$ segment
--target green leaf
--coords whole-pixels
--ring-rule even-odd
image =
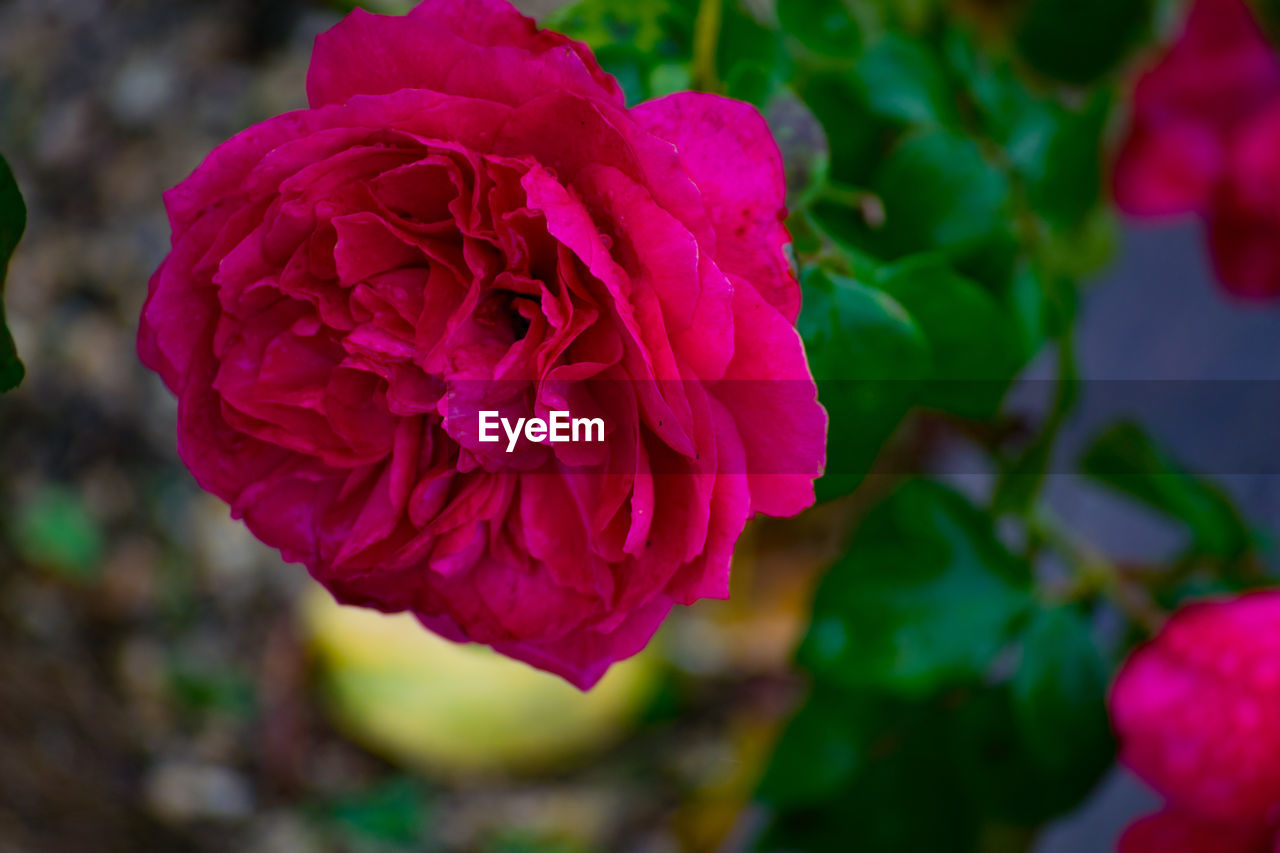
[[[104,546],[103,537],[96,521],[87,510],[78,493],[62,486],[50,486],[42,489],[29,500],[19,506],[11,519],[9,532],[22,559],[28,563],[72,579],[85,580],[93,578],[99,572]]]
[[[1110,89],[1099,89],[1079,103],[1079,98],[1066,102],[1051,94],[1032,92],[1008,62],[997,61],[978,51],[973,38],[961,29],[949,31],[944,49],[951,70],[973,104],[982,134],[1000,146],[1013,169],[1026,185],[1029,205],[1039,216],[1061,229],[1079,228],[1084,218],[1100,206],[1103,188],[1102,159],[1105,126],[1110,117],[1113,98]]]
[[[1110,116],[1112,103],[1109,91],[1099,91],[1077,112],[1056,106],[1049,112],[1050,120],[1042,144],[1034,148],[1028,147],[1019,153],[1022,159],[1016,165],[1027,180],[1029,205],[1042,217],[1058,227],[1077,227],[1102,201],[1103,179],[1102,155],[1105,126]]]
[[[428,821],[425,793],[417,782],[407,777],[388,779],[359,793],[331,802],[324,810],[324,817],[356,841],[390,846],[395,849],[421,849],[425,840]]]
[[[1155,590],[1155,598],[1157,605],[1168,612],[1173,612],[1190,603],[1209,598],[1235,597],[1246,591],[1257,587],[1257,578],[1244,579],[1233,576],[1214,576],[1199,574],[1178,581],[1169,587]]]
[[[734,0],[725,0],[717,49],[717,71],[721,79],[729,81],[746,66],[765,72],[774,83],[780,84],[790,77],[790,60],[785,51],[782,37],[776,28],[767,27],[755,18],[743,4]]]
[[[1151,0],[1032,0],[1016,33],[1016,42],[1023,56],[1037,69],[1048,76],[1076,85],[1088,84],[1116,68],[1136,45],[1149,27],[1153,9]]]
[[[1115,213],[1105,206],[1098,206],[1083,221],[1070,230],[1049,227],[1037,253],[1043,266],[1058,277],[1076,280],[1091,276],[1105,268],[1115,256],[1119,241],[1119,227]],[[1065,316],[1069,318],[1074,312],[1073,304]]]
[[[805,272],[803,279],[804,302],[797,326],[805,341],[812,372],[819,379],[913,382],[930,375],[929,346],[919,328],[905,309],[885,290],[865,286],[850,278],[816,268]]]
[[[916,398],[919,381],[930,375],[930,351],[920,331],[905,310],[886,293],[862,285],[851,279],[814,269],[805,273],[803,309],[798,324],[819,390],[819,397],[829,414],[827,474],[817,485],[819,500],[827,500],[851,492],[860,483]]]
[[[904,138],[877,171],[871,187],[884,204],[885,220],[874,241],[882,257],[891,259],[918,252],[940,249],[959,249],[982,240],[1003,229],[1009,217],[1010,183],[1005,174],[988,160],[975,140],[938,128]]]
[[[213,711],[245,720],[252,716],[257,708],[257,697],[253,681],[242,672],[228,667],[213,667],[193,661],[175,660],[169,672],[168,686],[173,697],[180,706],[192,711],[206,713]]]
[[[875,120],[866,101],[866,96],[851,75],[829,72],[814,75],[798,83],[798,93],[820,123],[827,138],[830,154],[830,172],[833,180],[849,186],[864,186],[873,174],[880,139]]]
[[[966,91],[971,101],[983,135],[1004,147],[1012,163],[1022,163],[1042,149],[1052,130],[1054,101],[1050,98],[1033,93],[1018,75],[1010,62],[998,59],[981,49],[976,38],[964,28],[952,27],[945,34],[943,52],[956,84]]]
[[[1211,555],[1230,559],[1240,555],[1251,547],[1254,537],[1229,497],[1218,487],[1192,475],[1136,423],[1125,421],[1117,424],[1098,437],[1082,459],[1081,469],[1092,478],[1186,525],[1191,533],[1198,549]]]
[[[1037,354],[1043,345],[1062,328],[1053,296],[1057,292],[1053,289],[1051,280],[1033,265],[1025,262],[1020,264],[1012,279],[1010,293],[1010,302],[1018,327],[1024,359],[1029,360]]]
[[[849,707],[837,692],[815,688],[814,692],[787,726],[777,744],[758,791],[761,800],[777,807],[792,808],[831,799],[847,786],[859,765],[865,761],[867,748],[873,734],[863,730],[864,705]]]
[[[936,125],[949,124],[955,120],[955,109],[944,72],[934,55],[920,42],[895,33],[890,33],[879,39],[862,54],[853,72],[864,93],[872,114],[881,118],[912,125]]]
[[[932,353],[931,382],[922,395],[920,403],[969,418],[986,419],[995,415],[1009,384],[1023,363],[1023,351],[1013,316],[984,289],[953,271],[936,257],[923,256],[882,269],[876,285],[903,306],[923,332]]]
[[[690,71],[687,65],[675,62],[657,64],[652,70],[649,77],[649,92],[651,97],[658,98],[677,92],[687,90],[691,87],[691,80]]]
[[[602,68],[617,78],[625,93],[628,104],[634,104],[678,89],[681,69],[686,71],[692,55],[693,28],[696,5],[673,0],[584,0],[557,10],[547,17],[545,25],[591,46]]]
[[[687,56],[691,53],[693,27],[696,5],[672,0],[585,0],[561,8],[547,17],[545,26],[584,42],[595,48],[611,44],[629,44],[641,53],[656,56],[656,61]]]
[[[937,851],[941,853],[967,853],[976,849],[979,816],[969,807],[965,789],[948,764],[939,760],[947,751],[949,733],[945,711],[934,701],[909,703],[877,695],[828,691],[810,700],[828,704],[821,712],[830,718],[847,720],[847,735],[861,746],[855,769],[840,789],[816,801],[784,801],[755,848],[764,851],[894,853],[905,851]],[[804,786],[803,767],[793,766],[795,783]],[[815,713],[808,707],[800,715]]]
[[[25,374],[25,369],[19,358],[6,321],[3,300],[5,282],[8,264],[21,238],[26,226],[26,208],[13,174],[4,158],[0,156],[0,394],[12,390],[20,384]]]
[[[1075,606],[1063,606],[1037,611],[1024,634],[1021,660],[1012,682],[1013,708],[1019,732],[1030,753],[1044,767],[1063,776],[1095,780],[1110,765],[1114,752],[1105,699],[1111,673],[1085,616]]]
[[[763,108],[778,90],[780,84],[769,67],[756,63],[740,63],[725,77],[728,97],[748,102]]]
[[[992,499],[993,511],[997,513],[1011,512],[1021,514],[1032,506],[1041,488],[1051,462],[1060,431],[1077,402],[1079,393],[1079,378],[1072,334],[1065,332],[1059,339],[1057,374],[1051,408],[1034,439],[1011,460],[1003,462]]]
[[[951,748],[946,758],[962,781],[972,808],[990,821],[1031,829],[1074,809],[1087,797],[1110,766],[1112,757],[1110,751],[1093,748],[1079,756],[1080,765],[1072,767],[1048,767],[1042,763],[1023,740],[1015,714],[1011,688],[1007,684],[972,692],[956,709],[951,720]],[[1073,721],[1070,727],[1058,733],[1067,743],[1077,743]]]
[[[777,9],[779,22],[783,30],[794,37],[807,48],[817,54],[830,57],[852,57],[858,49],[861,41],[860,29],[849,8],[842,0],[787,0],[779,3]]]
[[[604,71],[614,76],[623,90],[627,103],[633,105],[648,100],[652,95],[650,87],[650,79],[654,72],[650,57],[636,50],[630,45],[618,44],[616,45],[604,45],[595,51],[596,59]]]
[[[1092,792],[1114,762],[1115,752],[1105,701],[1111,672],[1097,645],[1086,617],[1073,605],[1036,610],[1023,635],[1020,661],[1011,683],[975,693],[955,712],[952,759],[981,812],[991,818],[1031,827],[1072,811]]]
[[[990,520],[962,496],[936,483],[910,480],[864,519],[846,556],[830,570],[817,592],[811,626],[797,654],[801,665],[822,680],[847,686],[883,689],[919,696],[945,685],[975,681],[983,675],[1008,638],[1010,628],[1031,603],[1030,570],[997,540]]]

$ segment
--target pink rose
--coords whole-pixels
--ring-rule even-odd
[[[172,251],[152,279],[139,333],[139,355],[179,397],[178,450],[201,486],[225,499],[258,537],[307,569],[342,602],[416,614],[425,625],[450,639],[483,643],[588,688],[616,661],[642,649],[674,603],[727,596],[731,551],[752,514],[791,515],[810,505],[824,459],[826,423],[794,324],[801,296],[787,259],[781,158],[763,119],[750,105],[687,92],[626,109],[619,87],[584,46],[537,27],[501,0],[427,0],[404,18],[355,12],[317,40],[307,83],[311,108],[263,122],[225,143],[165,199],[173,230]],[[603,443],[481,442],[478,413],[492,410],[513,421],[561,410],[605,421]]]
[[[1207,217],[1211,254],[1218,277],[1238,296],[1259,299],[1280,297],[1280,98],[1240,130],[1232,152],[1232,157],[1213,196]]]
[[[1230,158],[1229,150],[1238,130],[1280,94],[1280,63],[1244,0],[1195,0],[1179,37],[1157,64],[1138,80],[1133,96],[1130,130],[1120,152],[1114,175],[1116,200],[1122,209],[1136,216],[1162,216],[1204,210]]]
[[[1118,853],[1224,853],[1280,853],[1280,842],[1267,826],[1253,823],[1234,824],[1209,821],[1184,812],[1170,809],[1140,819],[1126,829],[1117,846]]]
[[[1114,173],[1115,198],[1122,209],[1135,216],[1152,217],[1196,212],[1207,222],[1211,253],[1218,278],[1236,295],[1256,299],[1280,297],[1280,206],[1276,202],[1280,175],[1280,61],[1244,0],[1195,0],[1181,36],[1159,63],[1139,79],[1134,94],[1130,129],[1118,155]]]
[[[1193,604],[1175,614],[1156,638],[1137,650],[1124,665],[1112,689],[1110,700],[1112,719],[1120,740],[1120,760],[1167,798],[1175,809],[1205,823],[1229,823],[1243,828],[1274,825],[1280,817],[1280,591],[1266,591],[1233,599]]]

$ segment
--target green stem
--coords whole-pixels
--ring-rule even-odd
[[[1065,596],[1070,602],[1105,594],[1119,610],[1150,634],[1158,633],[1167,619],[1167,614],[1154,599],[1144,585],[1137,581],[1090,543],[1077,539],[1050,511],[1042,507],[1028,517],[1027,524],[1033,534],[1053,546],[1066,557],[1075,570],[1075,576]]]
[[[1078,396],[1078,377],[1073,332],[1069,327],[1059,335],[1057,356],[1058,366],[1052,405],[1044,423],[1034,438],[1022,452],[1012,459],[1000,459],[1000,477],[993,498],[993,510],[998,513],[1011,512],[1025,513],[1028,507],[1032,507],[1041,493],[1061,430],[1074,407]]]
[[[694,45],[692,77],[693,87],[697,90],[707,92],[719,92],[721,87],[717,72],[717,60],[718,46],[723,14],[723,0],[701,0],[695,22]]]
[[[982,827],[978,848],[981,853],[1026,853],[1031,850],[1038,836],[1037,830],[1028,828],[998,823],[988,823]]]
[[[857,210],[871,229],[883,227],[886,215],[884,204],[881,198],[873,192],[866,190],[827,182],[813,196],[812,202],[825,202]]]

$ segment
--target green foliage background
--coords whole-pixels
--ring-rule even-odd
[[[1107,149],[1137,51],[1154,41],[1178,8],[1149,0],[1030,0],[1014,3],[864,0],[704,0],[585,0],[555,14],[549,24],[591,44],[634,102],[689,86],[751,101],[769,118],[787,162],[794,248],[805,299],[800,327],[831,423],[827,476],[818,485],[823,501],[894,483],[851,532],[845,556],[831,567],[814,598],[811,624],[795,660],[811,679],[810,693],[780,740],[757,794],[771,816],[756,845],[763,850],[1003,851],[1028,849],[1045,822],[1076,809],[1114,762],[1115,748],[1105,710],[1106,687],[1126,650],[1186,596],[1207,589],[1240,589],[1268,582],[1260,541],[1222,490],[1187,473],[1139,424],[1121,423],[1099,436],[1078,469],[1097,484],[1181,523],[1187,532],[1186,551],[1170,556],[1173,571],[1135,575],[1062,527],[1040,496],[1058,433],[1078,399],[1073,330],[1082,281],[1106,266],[1116,243],[1116,225],[1105,191]],[[972,439],[999,472],[992,492],[976,500],[925,478],[902,476],[896,454],[921,418]],[[1058,362],[1057,387],[1048,416],[1021,440],[1002,439],[1003,397],[1014,377],[1046,351]],[[1119,612],[1127,626],[1118,636],[1097,630],[1101,612]],[[1069,566],[1066,580],[1046,577],[1046,559]]]

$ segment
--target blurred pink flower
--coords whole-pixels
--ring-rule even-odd
[[[538,27],[502,0],[427,0],[403,18],[356,11],[317,40],[306,86],[312,108],[265,121],[222,145],[165,199],[173,231],[171,252],[153,278],[139,329],[139,354],[179,398],[179,452],[201,486],[225,499],[258,537],[308,568],[342,602],[415,613],[424,624],[452,640],[480,642],[589,688],[614,661],[639,652],[674,604],[727,595],[730,558],[746,520],[755,513],[790,515],[810,506],[824,459],[826,422],[796,329],[800,292],[787,260],[782,160],[768,128],[754,107],[715,96],[684,92],[627,110],[619,87],[584,46]],[[600,444],[482,443],[478,411],[545,419],[551,409],[605,419],[608,440]]]
[[[1191,814],[1171,809],[1166,810],[1141,818],[1126,829],[1117,846],[1117,853],[1280,853],[1280,841],[1266,824],[1237,824],[1208,821]]]
[[[1197,603],[1178,611],[1155,638],[1134,652],[1119,673],[1110,696],[1111,715],[1120,743],[1120,760],[1167,798],[1172,811],[1130,831],[1140,838],[1181,833],[1193,838],[1205,824],[1231,824],[1244,839],[1254,830],[1262,834],[1280,820],[1280,591],[1265,591],[1226,600]]]
[[[1136,83],[1127,134],[1117,156],[1113,174],[1114,196],[1121,209],[1137,218],[1197,213],[1207,221],[1216,273],[1230,291],[1247,298],[1280,297],[1280,207],[1268,193],[1280,177],[1280,155],[1275,153],[1275,110],[1280,104],[1280,60],[1244,0],[1195,0],[1177,41]]]
[[[1225,171],[1236,132],[1280,95],[1280,62],[1243,0],[1195,0],[1179,37],[1160,60],[1137,81],[1133,97],[1130,129],[1115,168],[1115,194],[1121,208],[1135,216],[1156,216],[1202,211],[1209,202],[1214,186]]]
[[[1231,158],[1217,187],[1207,213],[1211,253],[1218,276],[1238,295],[1255,298],[1280,298],[1280,99],[1260,113],[1238,132]]]

